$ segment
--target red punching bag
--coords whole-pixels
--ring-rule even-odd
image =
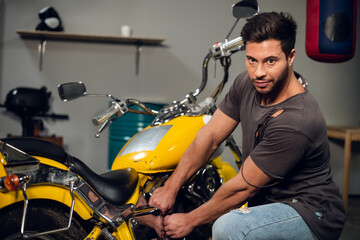
[[[352,58],[355,52],[356,38],[356,4],[357,0],[307,0],[306,33],[306,52],[309,57],[315,60],[323,62],[343,62]]]

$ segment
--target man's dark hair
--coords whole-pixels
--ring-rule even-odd
[[[287,58],[293,48],[294,49],[296,39],[296,35],[297,25],[296,23],[290,14],[281,12],[282,13],[272,12],[267,12],[265,13],[260,13],[248,19],[241,32],[241,34],[246,46],[246,42],[256,42],[258,43],[267,40],[274,39],[280,41],[282,50],[285,54]]]

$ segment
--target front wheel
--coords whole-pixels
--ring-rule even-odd
[[[69,211],[59,205],[51,203],[48,201],[30,201],[26,218],[25,233],[28,235],[42,232],[66,227],[68,223]],[[7,240],[13,240],[22,239],[20,234],[23,209],[23,202],[21,202],[0,210],[0,239]],[[87,236],[85,228],[77,218],[73,216],[71,226],[69,230],[37,237],[30,239],[53,240],[72,240],[83,239]]]

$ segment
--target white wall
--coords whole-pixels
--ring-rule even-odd
[[[202,59],[214,42],[223,40],[234,21],[230,8],[235,0],[184,0],[180,1],[168,0],[109,0],[105,1],[87,0],[64,0],[60,1],[48,0],[0,0],[0,55],[0,102],[4,102],[7,93],[12,89],[19,86],[36,87],[46,86],[52,93],[52,112],[70,114],[70,121],[45,122],[48,134],[63,135],[67,151],[85,161],[96,172],[104,172],[107,168],[107,154],[108,132],[104,132],[100,139],[95,139],[94,134],[97,128],[91,124],[91,117],[108,104],[106,100],[91,98],[85,98],[67,103],[61,102],[57,95],[57,84],[70,81],[82,81],[86,83],[89,92],[110,93],[121,98],[131,97],[149,101],[164,102],[182,99],[187,92],[192,91],[200,85]],[[329,125],[360,125],[359,94],[359,44],[354,58],[344,63],[332,64],[316,62],[308,58],[305,53],[306,1],[284,0],[258,0],[262,11],[282,11],[291,12],[298,24],[298,38],[296,46],[297,51],[295,69],[306,77],[310,85],[310,90],[317,99]],[[134,36],[161,38],[165,38],[164,46],[158,47],[144,46],[141,56],[139,77],[135,75],[135,46],[114,44],[48,41],[44,57],[43,70],[39,72],[39,61],[37,53],[38,40],[23,40],[14,32],[19,29],[33,30],[39,21],[37,14],[39,10],[46,6],[53,6],[61,16],[66,32],[97,34],[119,34],[121,25],[127,24],[134,28]],[[331,141],[333,173],[335,181],[341,186],[342,182],[342,169],[343,149],[341,141]],[[0,121],[0,137],[5,137],[8,133],[21,134],[20,121],[12,115],[1,110]],[[353,144],[353,152],[350,193],[360,193],[358,185],[360,165],[360,144]],[[230,83],[239,72],[245,69],[243,64],[244,54],[233,55],[230,76]],[[208,90],[201,97],[208,95],[221,78],[221,67],[217,65],[217,79],[213,78],[213,64],[210,64],[210,75]],[[238,37],[243,22],[242,20],[231,37]],[[241,143],[238,130],[236,139]],[[358,33],[360,24],[358,17],[357,25]],[[232,157],[227,153],[225,158]]]

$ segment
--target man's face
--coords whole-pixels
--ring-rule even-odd
[[[252,42],[246,42],[246,67],[250,77],[257,91],[261,94],[265,95],[269,95],[278,94],[284,87],[287,82],[289,75],[289,68],[293,60],[294,56],[294,49],[287,60],[285,54],[281,48],[281,42],[278,40],[267,40],[260,43]]]

